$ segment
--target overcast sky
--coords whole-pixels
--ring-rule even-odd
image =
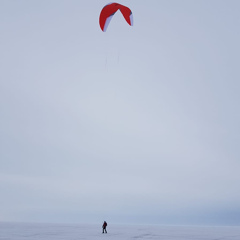
[[[98,23],[100,11],[108,2],[103,0],[0,0],[0,221],[75,222],[101,223],[104,219],[111,223],[207,224],[240,225],[240,220],[240,93],[240,13],[240,1],[234,0],[124,0],[118,2],[129,7],[133,11],[134,27],[129,26],[119,12],[115,13],[106,33],[102,32]]]

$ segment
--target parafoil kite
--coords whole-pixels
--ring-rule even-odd
[[[110,3],[103,7],[103,8],[100,14],[99,21],[100,26],[103,32],[105,32],[114,14],[119,10],[120,10],[123,16],[129,25],[132,26],[133,24],[133,20],[132,11],[127,7],[117,3]]]

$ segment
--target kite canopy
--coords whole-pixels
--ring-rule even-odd
[[[123,16],[129,25],[132,26],[133,24],[133,18],[131,10],[127,7],[117,3],[110,3],[103,7],[103,8],[100,14],[99,21],[100,26],[103,32],[105,32],[114,14],[119,10],[120,10]]]

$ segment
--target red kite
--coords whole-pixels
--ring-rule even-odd
[[[100,26],[103,32],[105,32],[114,14],[119,10],[120,10],[123,16],[129,25],[132,26],[133,24],[133,20],[132,11],[127,7],[117,3],[110,3],[103,7],[103,8],[100,14],[99,21]]]

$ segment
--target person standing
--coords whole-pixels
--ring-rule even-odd
[[[106,228],[107,226],[107,222],[105,220],[102,226],[103,232],[101,233],[104,233],[104,230],[106,234],[107,232]]]

